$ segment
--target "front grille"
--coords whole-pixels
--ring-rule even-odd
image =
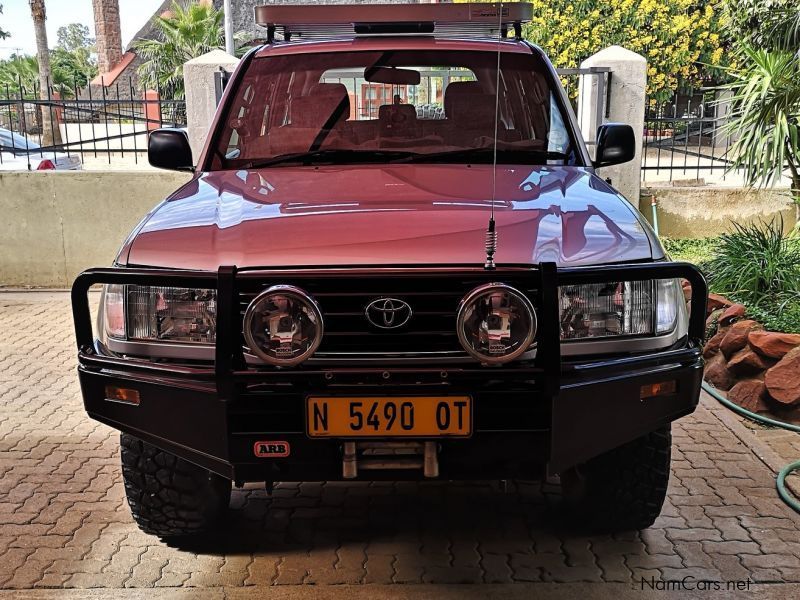
[[[536,304],[536,290],[532,287],[534,279],[530,272],[512,271],[507,273],[495,272],[483,272],[459,275],[450,273],[428,273],[421,275],[373,276],[341,276],[295,277],[287,271],[285,278],[276,279],[272,274],[269,282],[261,280],[245,281],[240,287],[241,311],[242,315],[255,296],[268,287],[278,284],[294,285],[306,291],[318,302],[323,315],[325,330],[322,343],[315,354],[317,358],[356,357],[393,357],[430,356],[467,357],[458,341],[455,326],[459,301],[470,291],[478,286],[495,280],[512,285],[530,297]],[[366,306],[379,298],[394,298],[405,302],[412,308],[412,315],[406,324],[395,329],[381,329],[370,324],[365,315]]]

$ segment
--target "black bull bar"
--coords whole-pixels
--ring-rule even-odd
[[[666,350],[648,357],[647,368],[663,369],[671,365],[697,365],[705,331],[707,286],[702,273],[689,263],[660,262],[602,266],[558,268],[554,262],[515,267],[515,281],[519,281],[521,271],[530,278],[531,288],[538,290],[532,300],[536,308],[539,327],[536,336],[537,352],[534,360],[493,367],[478,365],[384,365],[368,366],[300,365],[292,368],[248,367],[244,356],[239,286],[246,280],[263,284],[281,283],[282,277],[312,276],[321,272],[330,275],[332,271],[351,274],[355,272],[387,274],[420,271],[421,266],[360,266],[347,269],[318,268],[298,269],[239,270],[232,266],[221,266],[217,272],[142,268],[100,268],[87,270],[76,278],[71,293],[79,366],[82,375],[105,373],[121,379],[130,378],[187,388],[200,385],[206,392],[210,389],[220,402],[235,402],[239,392],[250,384],[297,383],[305,389],[323,389],[333,383],[343,385],[401,383],[411,381],[422,384],[441,384],[444,379],[453,384],[468,386],[488,379],[532,383],[538,392],[550,398],[554,407],[564,381],[599,376],[606,380],[643,367],[642,358],[625,356],[587,362],[562,361],[559,325],[558,286],[569,285],[676,278],[688,281],[692,289],[687,343],[684,348]],[[123,284],[217,289],[217,325],[214,366],[165,363],[97,354],[87,291],[95,284]],[[491,279],[502,282],[504,271],[498,270]],[[696,393],[690,408],[682,408],[682,414],[690,413],[697,401]],[[460,268],[475,271],[474,264]],[[554,414],[552,419],[568,418]],[[620,433],[632,440],[631,433]],[[571,401],[566,393],[565,406]],[[588,457],[589,449],[581,454]]]

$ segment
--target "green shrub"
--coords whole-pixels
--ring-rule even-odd
[[[734,231],[720,236],[714,256],[707,265],[710,288],[716,292],[727,295],[754,310],[766,306],[782,308],[788,305],[800,302],[800,239],[783,236],[783,219],[757,225],[742,225],[734,223]]]
[[[710,289],[746,306],[747,316],[763,324],[768,330],[795,333],[800,333],[800,238],[783,236],[783,224],[782,219],[758,225],[734,225],[734,232],[722,235],[714,241],[713,257],[707,262],[704,269],[708,277]]]
[[[747,313],[747,317],[755,320],[764,325],[765,328],[770,331],[778,331],[788,333],[800,333],[800,301],[791,302],[779,305],[771,306],[767,303],[755,308],[748,307]]]
[[[717,237],[694,239],[668,238],[661,238],[663,246],[672,260],[693,263],[704,268],[713,257],[719,241]]]
[[[663,246],[673,260],[695,263],[708,277],[710,290],[747,306],[747,316],[763,324],[769,330],[800,334],[800,237],[783,237],[783,223],[779,220],[768,223],[744,226],[734,224],[734,232],[717,237],[698,239],[683,239],[661,238]]]

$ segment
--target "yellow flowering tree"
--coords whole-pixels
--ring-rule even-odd
[[[545,49],[556,67],[577,67],[586,58],[608,46],[617,44],[642,55],[647,59],[647,92],[652,100],[667,100],[677,88],[696,85],[708,77],[704,65],[718,65],[723,59],[723,50],[719,33],[720,12],[716,8],[716,0],[705,1],[691,0],[533,0],[533,21],[525,27],[525,37]]]
[[[610,45],[621,45],[646,57],[648,64],[648,94],[653,101],[667,100],[676,89],[699,84],[709,78],[708,65],[719,65],[723,60],[724,49],[719,32],[722,11],[717,8],[718,0],[531,0],[533,7],[533,21],[523,29],[525,37],[544,48],[557,68],[576,68],[585,58]]]

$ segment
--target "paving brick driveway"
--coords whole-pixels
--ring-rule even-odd
[[[776,497],[773,474],[706,405],[676,425],[672,483],[664,512],[653,528],[640,533],[586,537],[559,517],[557,485],[512,484],[505,493],[497,484],[415,484],[307,483],[278,486],[272,498],[255,486],[233,493],[232,512],[221,534],[197,547],[171,548],[135,528],[126,506],[120,475],[117,432],[87,419],[82,410],[76,375],[68,297],[66,293],[0,293],[0,588],[64,587],[85,588],[265,586],[287,584],[594,582],[631,582],[643,577],[669,581],[689,576],[700,579],[769,582],[800,582],[800,518]]]

